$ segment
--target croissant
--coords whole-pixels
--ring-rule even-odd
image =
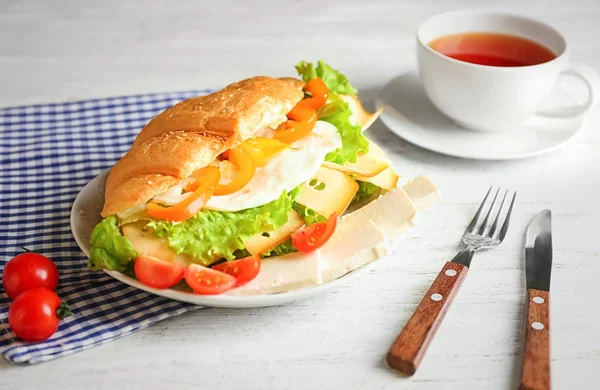
[[[236,82],[217,92],[204,96],[187,99],[169,108],[150,121],[135,139],[130,150],[120,159],[110,172],[106,183],[104,208],[101,213],[103,217],[118,213],[147,201],[188,177],[195,171],[212,163],[218,155],[252,137],[260,130],[266,127],[274,128],[286,120],[286,115],[296,103],[304,97],[302,90],[304,82],[291,78],[273,78],[265,76],[259,76]]]

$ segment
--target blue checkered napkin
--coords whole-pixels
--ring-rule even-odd
[[[66,103],[0,109],[0,272],[11,258],[21,251],[20,245],[35,250],[54,260],[60,272],[59,296],[69,304],[75,315],[62,321],[58,331],[48,340],[35,344],[19,341],[8,325],[9,298],[0,286],[0,352],[11,362],[38,363],[86,349],[135,332],[163,319],[194,309],[192,305],[170,300],[135,289],[113,279],[104,273],[89,271],[86,267],[87,259],[78,247],[70,232],[69,217],[71,206],[78,192],[97,175],[113,165],[128,149],[134,137],[150,118],[177,102],[189,97],[204,94],[210,91],[190,91],[184,92],[113,98]]]

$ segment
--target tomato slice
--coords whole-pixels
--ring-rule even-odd
[[[185,271],[185,279],[190,288],[197,294],[208,295],[216,295],[231,289],[236,283],[235,277],[226,273],[213,269],[194,264],[190,264]]]
[[[183,221],[195,215],[206,203],[214,194],[220,179],[220,172],[218,168],[213,166],[210,166],[200,169],[195,176],[195,180],[193,186],[196,187],[193,193],[187,198],[174,206],[166,207],[161,206],[155,203],[147,203],[147,211],[150,216],[171,221]]]
[[[255,172],[256,166],[250,154],[242,147],[238,146],[227,151],[227,159],[238,168],[238,169],[232,181],[225,184],[219,184],[214,193],[216,196],[227,195],[233,193],[243,188],[252,178]]]
[[[259,167],[265,166],[269,161],[283,150],[289,147],[288,144],[273,138],[257,137],[246,140],[242,145],[242,146],[250,155],[256,166]]]
[[[327,86],[322,79],[318,78],[314,78],[307,83],[303,89],[311,94],[311,97],[304,99],[297,104],[299,106],[310,107],[316,110],[326,104],[328,98],[329,90]]]
[[[135,260],[134,267],[135,275],[142,284],[158,289],[165,289],[173,286],[176,284],[183,278],[185,269],[183,266],[177,263],[167,261],[154,257],[143,254]]]
[[[330,238],[333,234],[337,225],[337,213],[333,213],[326,222],[319,222],[306,226],[291,235],[293,245],[301,252],[310,252],[323,246]]]
[[[236,280],[236,285],[240,286],[247,283],[255,278],[258,274],[260,270],[261,262],[257,257],[252,256],[241,259],[222,263],[215,265],[212,269],[234,276]]]

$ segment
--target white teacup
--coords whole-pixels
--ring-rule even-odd
[[[420,74],[426,93],[435,106],[459,125],[470,129],[482,131],[511,131],[526,119],[535,115],[550,117],[570,117],[582,114],[595,105],[597,94],[588,78],[583,73],[588,71],[569,65],[569,53],[566,40],[557,30],[541,22],[521,16],[496,12],[472,10],[460,10],[436,15],[423,22],[417,32],[418,47],[417,52]],[[485,32],[515,35],[539,43],[555,53],[557,58],[537,65],[514,67],[500,67],[474,64],[453,59],[432,49],[428,44],[433,40],[447,35],[472,32]],[[560,75],[569,75],[577,77],[584,82],[588,90],[588,98],[586,103],[578,106],[540,112],[539,105],[543,98],[549,94]]]

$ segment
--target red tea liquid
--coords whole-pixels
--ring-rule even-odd
[[[534,65],[550,61],[556,58],[556,54],[544,46],[533,41],[513,35],[493,33],[463,33],[443,36],[429,42],[429,46],[435,51],[457,60],[481,65],[503,67],[516,67]]]

